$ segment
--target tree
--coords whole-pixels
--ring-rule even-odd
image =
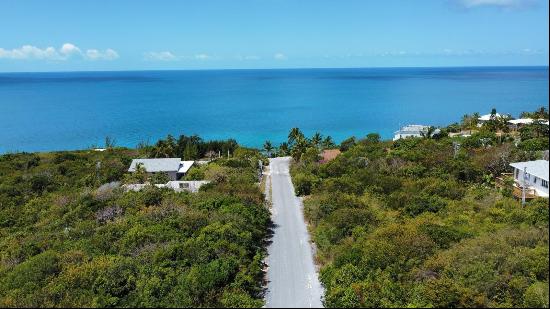
[[[298,161],[300,160],[303,153],[305,153],[309,146],[308,141],[304,138],[298,138],[294,145],[291,149],[290,152],[294,160]]]
[[[549,126],[544,120],[538,119],[536,120],[534,120],[531,126],[537,137],[548,137],[549,135]]]
[[[110,149],[114,148],[116,143],[115,139],[108,136],[105,139],[105,147],[106,149]]]
[[[432,138],[436,130],[437,129],[433,126],[429,126],[426,130],[422,131],[421,134],[423,138],[428,139]]]
[[[170,179],[167,173],[159,172],[151,175],[150,180],[151,183],[154,184],[164,184],[171,180]]]
[[[138,163],[135,168],[135,170],[133,173],[127,174],[126,173],[124,182],[126,183],[133,184],[137,183],[141,184],[147,182],[148,178],[148,174],[146,169],[143,163]]]
[[[322,142],[322,148],[324,149],[328,149],[336,147],[336,145],[333,140],[331,136],[328,136],[324,138]]]
[[[289,153],[289,147],[288,143],[284,142],[280,144],[279,149],[279,155],[282,156],[287,156]]]
[[[199,155],[198,149],[197,145],[190,142],[188,142],[184,150],[183,155],[184,160],[190,160],[197,159]]]
[[[346,151],[353,147],[356,143],[356,139],[355,137],[351,137],[341,142],[340,146],[340,150],[342,151]]]
[[[304,138],[304,134],[301,132],[299,128],[295,127],[296,128],[292,128],[288,136],[288,145],[293,146],[295,142],[296,142],[300,139],[302,139]]]
[[[381,139],[381,136],[377,133],[370,133],[366,135],[365,141],[368,143],[379,143]]]
[[[320,132],[317,132],[312,136],[311,141],[312,145],[315,147],[320,148],[323,138]]]
[[[271,157],[272,152],[274,147],[273,147],[271,142],[268,140],[264,143],[263,147],[266,152],[268,157]]]

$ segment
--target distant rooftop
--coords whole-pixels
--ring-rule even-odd
[[[400,130],[395,132],[395,134],[420,134],[427,131],[429,127],[430,126],[422,125],[409,125],[402,127]]]
[[[145,168],[147,172],[175,172],[179,171],[181,163],[181,158],[158,158],[154,159],[133,159],[128,171],[132,172],[136,171],[137,164],[142,164],[144,168]]]
[[[489,121],[491,118],[492,114],[488,114],[484,115],[478,118],[478,120],[483,121]],[[496,113],[495,116],[497,118],[501,118],[504,116],[498,113]]]
[[[544,124],[548,125],[548,120],[542,119],[536,119],[536,120],[529,118],[522,118],[518,119],[515,119],[507,121],[512,124],[518,125],[519,124],[530,124],[537,120]]]

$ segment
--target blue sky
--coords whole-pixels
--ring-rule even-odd
[[[0,72],[25,71],[124,70],[161,69],[199,69],[340,67],[543,65],[548,65],[548,1],[544,0],[367,0],[171,0],[140,1],[132,0],[102,1],[78,0],[2,0],[0,6]]]

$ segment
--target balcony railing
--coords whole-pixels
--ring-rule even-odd
[[[518,199],[522,199],[523,193],[523,188],[522,184],[515,179],[513,177],[513,173],[502,173],[501,176],[495,178],[495,183],[496,187],[501,188],[505,188],[507,179],[513,178],[512,179],[514,180],[513,187],[513,196]],[[526,199],[532,199],[538,197],[537,193],[535,189],[530,187],[526,187],[525,190],[525,195]]]

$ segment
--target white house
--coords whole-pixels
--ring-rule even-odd
[[[536,196],[545,197],[549,198],[549,161],[543,160],[537,160],[535,161],[531,161],[511,163],[510,165],[515,169],[513,175],[517,187],[521,188],[524,187],[535,193]]]
[[[157,158],[153,159],[133,159],[130,166],[128,170],[130,172],[136,172],[138,165],[142,165],[146,172],[151,174],[156,173],[163,173],[167,174],[170,180],[174,181],[179,179],[185,175],[195,162],[193,161],[183,161],[179,158]]]
[[[198,192],[201,187],[211,182],[210,181],[202,180],[200,181],[170,181],[165,184],[155,184],[153,185],[159,188],[166,188],[171,189],[177,192],[181,192],[186,191],[193,193]],[[139,191],[145,189],[152,184],[128,184],[121,186],[127,191]]]
[[[478,118],[478,122],[477,126],[480,127],[484,126],[482,125],[484,124],[491,120],[492,114],[487,114]],[[495,119],[504,118],[508,118],[511,116],[507,115],[502,115],[498,113],[497,113],[494,115]]]
[[[405,138],[416,137],[423,137],[428,131],[430,127],[431,126],[419,125],[408,125],[403,127],[398,131],[394,132],[394,136],[393,141],[394,141]],[[432,136],[440,133],[440,129],[436,129],[432,134]]]
[[[531,124],[536,120],[529,118],[519,118],[521,119],[516,119],[510,120],[508,121],[510,129],[516,130],[522,127],[522,126]],[[542,119],[538,119],[542,124],[549,125],[549,124],[548,120]]]

